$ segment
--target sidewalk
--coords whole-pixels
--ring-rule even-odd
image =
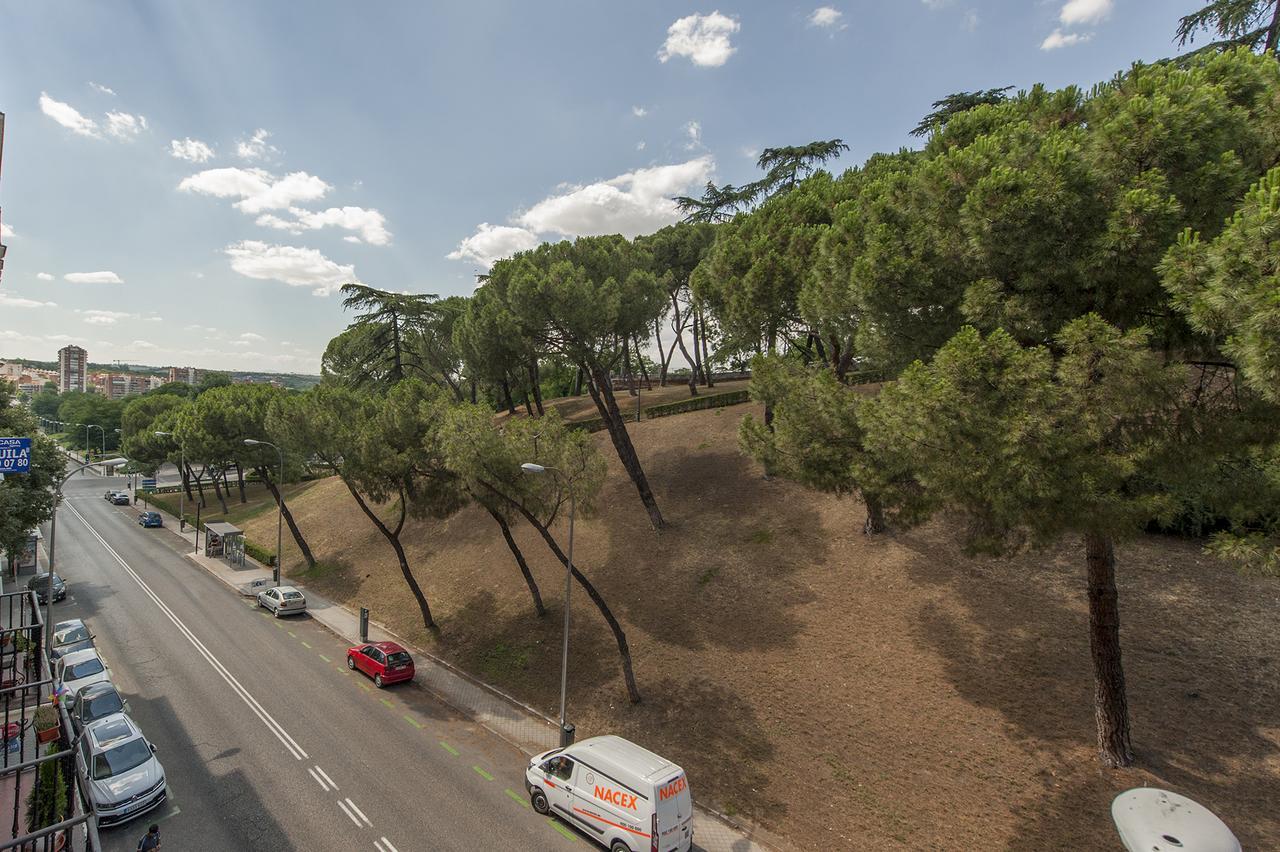
[[[476,679],[448,663],[414,646],[371,620],[368,641],[395,641],[412,650],[415,658],[415,683],[530,755],[556,747],[558,743],[558,726],[556,722],[516,699]],[[731,824],[728,818],[697,805],[694,816],[695,849],[707,852],[765,852],[790,847],[759,829]],[[158,507],[152,507],[165,515],[165,529],[175,535],[180,535],[193,547],[186,557],[241,594],[249,597],[271,584],[273,572],[248,556],[244,567],[234,566],[223,560],[195,553],[195,536],[191,529],[178,534],[177,521]],[[351,644],[360,642],[358,615],[297,583],[290,583],[305,592],[308,610],[312,618]]]

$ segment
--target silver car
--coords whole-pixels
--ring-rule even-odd
[[[88,726],[80,738],[76,758],[81,770],[89,780],[90,792],[100,827],[125,822],[159,806],[167,797],[166,773],[155,755],[156,748],[147,741],[134,721],[122,712],[100,720]]]
[[[282,586],[268,589],[258,594],[257,599],[259,605],[273,612],[276,617],[293,614],[300,614],[306,610],[306,599],[302,592],[291,586]]]
[[[55,672],[58,693],[69,706],[73,706],[80,689],[89,685],[110,680],[110,671],[96,649],[91,648],[63,655],[57,661]]]

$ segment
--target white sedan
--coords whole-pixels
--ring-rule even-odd
[[[83,687],[96,683],[110,681],[110,672],[96,649],[91,648],[66,654],[58,659],[56,669],[56,678],[58,682],[58,693],[69,705],[74,703],[77,692]]]
[[[306,599],[302,592],[291,586],[280,586],[260,592],[257,596],[258,605],[272,611],[276,618],[285,615],[303,613],[306,609]]]

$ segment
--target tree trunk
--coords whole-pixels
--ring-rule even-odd
[[[581,395],[582,391],[584,376],[584,369],[579,365],[574,383],[572,395],[576,397]]]
[[[683,356],[690,366],[690,375],[688,384],[691,396],[698,396],[697,383],[699,379],[699,362],[696,355],[691,356],[684,343],[682,331],[678,331],[676,337],[676,342]],[[695,327],[694,340],[695,354],[696,350],[696,324]]]
[[[238,487],[241,504],[247,504],[247,499],[245,489],[244,471],[239,462],[237,462],[236,467],[238,482]]]
[[[213,485],[217,499],[222,509],[223,515],[226,515],[229,511],[222,488],[219,482],[219,475],[218,471],[214,471],[211,476],[212,485]]]
[[[503,401],[510,415],[515,415],[517,414],[510,388],[508,380],[504,378],[501,383],[501,388],[503,396]]]
[[[407,510],[404,495],[400,496],[400,519],[394,531],[388,528],[371,509],[353,486],[343,477],[344,483],[362,511],[371,521],[391,545],[396,554],[402,574],[418,604],[423,618],[424,627],[434,631],[439,630],[432,617],[428,601],[412,572],[398,536],[403,526]]]
[[[715,386],[711,361],[707,346],[707,336],[705,319],[700,309],[695,308],[695,319],[698,329],[698,339],[700,347],[699,359],[706,387],[710,388]]]
[[[533,600],[537,617],[543,617],[547,614],[542,600],[538,586],[520,549],[512,536],[509,525],[504,517],[492,507],[485,505],[486,509],[499,525],[505,540],[523,575]]]
[[[478,389],[476,380],[473,377],[470,381],[470,401],[473,405],[477,403],[477,395]]]
[[[652,389],[652,385],[651,378],[646,365],[639,346],[638,340],[634,338],[632,340],[639,369],[644,378],[646,389]]]
[[[195,503],[195,499],[191,490],[190,475],[189,466],[183,464],[180,469],[181,486],[184,490],[188,501]]]
[[[862,494],[867,513],[863,531],[867,535],[871,535],[885,533],[886,527],[882,502],[878,494],[864,490]]]
[[[661,324],[661,318],[655,320],[654,331],[655,329],[655,341],[659,354],[663,359],[660,366],[659,379],[659,387],[666,387],[666,377],[669,358],[663,356],[664,348],[662,343],[660,330]]]
[[[1271,22],[1267,32],[1267,37],[1265,43],[1265,53],[1270,54],[1276,50],[1278,39],[1280,36],[1280,3],[1276,3]]]
[[[1109,536],[1090,532],[1083,537],[1086,549],[1091,651],[1094,673],[1094,708],[1100,757],[1104,765],[1115,767],[1130,766],[1133,762],[1124,674],[1122,669],[1117,589],[1115,583],[1115,560],[1113,542]]]
[[[705,383],[705,375],[703,367],[703,360],[699,345],[699,336],[700,326],[698,313],[694,311],[692,322],[693,366],[693,380],[695,383],[701,381]],[[689,310],[693,311],[692,306]]]
[[[533,397],[536,407],[538,416],[543,416],[545,412],[540,387],[540,374],[537,356],[531,358],[527,366],[530,383]]]
[[[627,383],[628,394],[631,396],[636,396],[638,391],[633,380],[633,373],[631,364],[630,343],[629,337],[624,336],[622,340],[623,360],[623,376]]]
[[[608,371],[599,366],[592,366],[588,389],[606,426],[620,459],[637,489],[654,529],[659,530],[665,527],[665,522],[659,509],[617,406],[609,380]]]
[[[546,527],[522,505],[507,498],[491,486],[486,484],[490,491],[506,500],[523,515],[526,519],[540,534],[551,550],[563,565],[571,568],[572,576],[587,593],[609,626],[614,636],[619,652],[626,686],[629,698],[632,703],[639,703],[642,699],[634,674],[630,650],[624,631],[599,592],[581,572],[576,565],[570,566],[568,559]]]
[[[270,477],[269,469],[265,467],[258,468],[259,474],[274,497],[277,501],[286,524],[290,530],[294,540],[303,556],[308,568],[314,567],[315,563],[314,557],[282,495],[277,486]],[[283,571],[283,554],[277,554],[277,563]]]

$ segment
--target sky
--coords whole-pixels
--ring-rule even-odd
[[[835,3],[753,2],[457,2],[129,2],[0,0],[0,111],[6,114],[0,194],[7,257],[0,287],[0,356],[52,360],[67,342],[85,346],[92,361],[317,373],[326,343],[350,321],[337,288],[351,280],[386,290],[467,295],[493,260],[546,241],[600,233],[642,234],[678,220],[670,196],[698,193],[706,181],[741,183],[755,178],[760,149],[840,137],[851,147],[834,169],[857,165],[873,153],[920,145],[908,132],[939,98],[960,90],[1100,83],[1133,63],[1172,56],[1177,18],[1200,5],[1193,0],[850,0]]]

